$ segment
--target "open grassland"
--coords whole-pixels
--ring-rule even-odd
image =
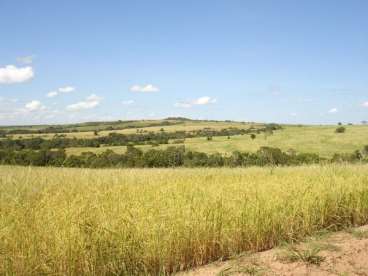
[[[57,128],[61,128],[67,131],[71,131],[73,130],[85,132],[83,131],[92,131],[110,127],[122,128],[139,127],[146,127],[152,124],[178,123],[182,122],[179,120],[172,120],[164,119],[162,120],[145,120],[123,121],[99,122],[89,122],[72,124],[56,125],[35,125],[13,126],[0,126],[0,130],[43,130],[52,127]]]
[[[335,133],[336,126],[284,126],[282,130],[276,130],[273,135],[265,137],[263,133],[258,135],[256,139],[252,140],[248,135],[226,137],[213,137],[212,141],[208,141],[206,137],[191,138],[187,138],[184,144],[188,150],[210,153],[220,152],[221,153],[231,153],[235,151],[256,152],[261,146],[268,146],[280,148],[284,151],[291,149],[304,153],[317,153],[324,157],[332,157],[334,153],[350,153],[368,144],[368,126],[346,126],[346,132],[341,134]],[[124,146],[92,148],[68,148],[66,153],[78,155],[83,152],[90,151],[97,153],[101,153],[107,149],[110,149],[118,153],[125,153],[126,147]],[[152,148],[150,145],[136,146],[144,150]],[[165,148],[169,145],[161,145],[155,148]]]
[[[237,122],[227,122],[223,121],[219,122],[211,121],[181,121],[175,122],[168,121],[169,122],[174,123],[171,125],[164,125],[164,124],[166,121],[152,120],[154,121],[136,121],[130,125],[135,127],[125,128],[129,126],[129,123],[113,125],[116,128],[121,127],[125,129],[117,130],[107,130],[99,131],[99,136],[106,136],[111,133],[132,134],[137,133],[137,130],[147,132],[159,132],[163,128],[166,132],[185,131],[189,131],[200,130],[206,128],[210,128],[216,130],[220,130],[226,128],[232,127],[241,128],[249,128],[250,126],[257,127],[255,128],[262,126],[262,124]],[[96,126],[87,128],[75,128],[82,132],[78,132],[62,133],[62,134],[69,138],[95,138],[94,130],[98,130],[102,127],[97,125]],[[56,135],[53,133],[44,133],[42,134],[23,134],[9,135],[9,137],[14,138],[24,138],[41,137],[47,139],[51,139]],[[162,123],[163,125],[151,126],[146,126],[153,123],[158,124]]]
[[[321,166],[279,168],[217,169],[155,169],[105,170],[17,167],[0,167],[0,275],[108,275],[163,274],[203,264],[249,250],[258,251],[274,247],[284,241],[294,241],[323,229],[336,230],[348,226],[368,223],[368,166],[364,165]]]

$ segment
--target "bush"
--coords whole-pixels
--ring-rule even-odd
[[[341,126],[337,128],[336,128],[335,132],[338,133],[345,133],[346,129],[345,127]]]

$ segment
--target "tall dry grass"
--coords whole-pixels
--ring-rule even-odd
[[[0,274],[11,275],[104,275],[165,274],[203,264],[247,250],[261,250],[273,247],[283,241],[295,240],[325,228],[333,230],[347,226],[368,223],[368,166],[358,165],[354,166],[319,166],[275,169],[272,173],[266,168],[234,169],[153,169],[112,170],[0,167]]]

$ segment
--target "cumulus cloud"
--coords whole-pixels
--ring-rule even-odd
[[[28,55],[30,56],[25,56],[19,57],[17,58],[17,62],[23,64],[32,64],[35,57],[34,55]]]
[[[49,94],[48,92],[46,96],[50,98],[54,97],[58,95],[58,92],[56,91],[50,91]]]
[[[206,96],[204,96],[199,98],[198,98],[191,101],[185,101],[179,102],[175,104],[176,107],[187,108],[189,108],[196,105],[205,105],[212,104],[217,102],[217,99]]]
[[[125,105],[130,105],[134,104],[134,100],[125,100],[127,101],[122,101],[122,104]]]
[[[25,110],[27,111],[31,111],[29,112],[43,110],[45,109],[45,105],[44,107],[41,102],[37,100],[32,100],[32,101],[25,104]]]
[[[367,101],[363,103],[362,104],[363,107],[368,107],[368,101]]]
[[[173,106],[183,108],[188,108],[192,107],[192,104],[188,102],[178,102]]]
[[[327,112],[332,113],[337,113],[338,111],[338,109],[336,108],[332,108]]]
[[[206,105],[211,103],[215,103],[217,100],[207,96],[203,96],[205,97],[201,97],[193,101],[193,104],[196,105]]]
[[[135,92],[145,92],[143,93],[158,92],[159,90],[159,88],[158,87],[151,84],[148,84],[144,85],[133,85],[130,89],[130,91]]]
[[[34,76],[33,68],[29,66],[25,67],[19,67],[19,68],[13,65],[7,65],[7,66],[0,68],[0,84],[5,84],[20,83],[25,82],[33,78]]]
[[[75,87],[71,86],[64,86],[66,87],[61,87],[56,90],[52,91],[51,91],[45,95],[47,96],[45,97],[49,97],[50,98],[58,96],[58,95],[63,93],[64,94],[70,93],[75,91],[76,89]]]
[[[71,86],[64,86],[66,87],[62,87],[57,90],[61,93],[70,93],[75,91],[75,87]]]
[[[79,111],[88,109],[92,109],[98,106],[100,103],[102,99],[102,98],[94,94],[92,94],[83,101],[73,104],[67,106],[66,109],[69,111]]]

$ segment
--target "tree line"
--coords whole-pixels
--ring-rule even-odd
[[[97,131],[104,131],[119,130],[133,128],[137,128],[141,126],[141,121],[120,121],[108,122],[93,122],[85,123],[70,125],[59,125],[44,127],[45,128],[29,129],[33,126],[29,126],[25,128],[16,128],[7,130],[3,129],[0,129],[0,135],[8,135],[31,134],[39,134],[62,133],[85,132],[90,132],[92,128]],[[176,125],[182,123],[182,121],[172,121],[169,119],[164,120],[156,122],[145,122],[143,127],[165,126]]]
[[[201,137],[226,136],[242,135],[246,134],[263,132],[268,133],[281,128],[281,126],[274,124],[269,124],[262,128],[256,128],[241,129],[232,127],[219,130],[216,130],[207,128],[198,130],[188,131],[165,132],[163,128],[161,132],[137,133],[130,134],[110,133],[106,136],[97,136],[93,138],[68,138],[60,135],[56,135],[51,139],[45,139],[40,137],[17,139],[6,138],[0,140],[0,149],[10,149],[15,151],[27,149],[36,150],[60,149],[74,147],[99,147],[103,145],[112,146],[145,145],[144,144],[156,145],[163,144],[168,144],[170,139],[181,140],[188,138]]]
[[[126,152],[122,154],[115,153],[111,149],[99,154],[91,152],[86,152],[79,155],[75,155],[67,156],[64,149],[54,150],[22,150],[18,151],[6,150],[0,150],[0,164],[8,165],[69,167],[84,168],[150,168],[185,167],[237,167],[260,166],[290,166],[323,163],[340,162],[368,162],[368,146],[349,154],[336,154],[330,159],[320,157],[318,154],[310,153],[295,153],[295,151],[289,151],[285,152],[277,148],[269,147],[262,147],[255,153],[235,151],[229,156],[217,153],[213,154],[208,154],[201,152],[186,150],[184,146],[174,147],[169,147],[166,149],[151,149],[145,152],[133,146],[128,146]]]

